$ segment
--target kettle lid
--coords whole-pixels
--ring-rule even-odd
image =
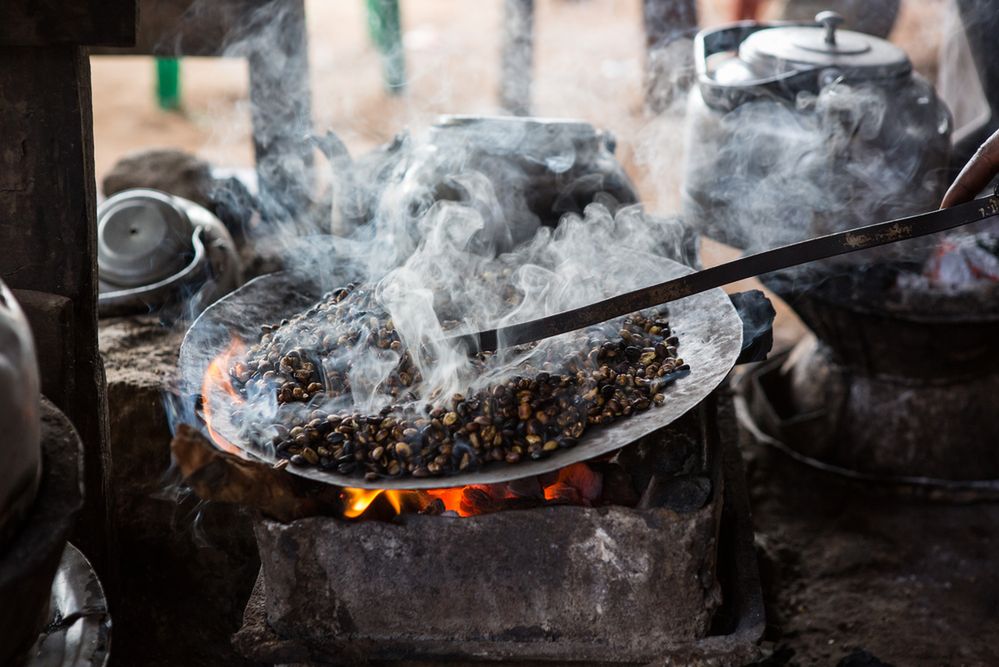
[[[98,208],[98,262],[101,281],[120,287],[133,287],[150,284],[164,279],[184,268],[192,251],[191,239],[194,229],[188,216],[171,195],[151,189],[132,189],[115,194]]]
[[[903,50],[885,39],[854,31],[838,29],[844,20],[837,12],[825,11],[816,15],[816,25],[793,25],[777,26],[757,31],[748,36],[739,47],[739,58],[760,78],[776,75],[787,71],[821,68],[835,68],[850,80],[881,79],[908,75],[911,71],[911,63]]]

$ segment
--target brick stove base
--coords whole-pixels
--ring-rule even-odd
[[[244,666],[252,664],[234,653],[228,638],[239,626],[241,612],[259,566],[248,512],[232,506],[200,503],[193,497],[175,499],[170,496],[170,431],[162,389],[173,373],[182,332],[164,328],[154,315],[101,320],[100,347],[106,370],[109,407],[113,517],[117,534],[116,551],[121,592],[120,603],[112,609],[115,636],[112,657],[114,665],[156,667]]]
[[[719,446],[713,496],[704,507],[688,513],[654,509],[556,507],[485,515],[469,519],[411,516],[404,525],[371,522],[348,525],[335,519],[313,518],[285,524],[262,520],[255,525],[263,566],[233,645],[248,658],[273,665],[338,665],[370,661],[415,664],[482,661],[509,664],[743,664],[755,658],[764,622],[743,473],[737,451],[728,446]]]

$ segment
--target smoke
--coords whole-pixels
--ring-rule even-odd
[[[820,235],[934,209],[942,196],[949,148],[949,114],[944,106],[936,102],[930,84],[918,78],[897,86],[887,86],[882,82],[850,85],[841,81],[833,81],[817,94],[799,93],[793,104],[767,97],[747,102],[721,116],[696,95],[690,98],[685,212],[690,220],[722,234],[736,245],[757,251]],[[899,257],[925,254],[926,243],[912,242],[877,251],[879,257]],[[871,252],[851,256],[850,261],[871,262]]]
[[[308,63],[300,49],[302,21],[281,3],[267,3],[226,39],[225,53],[251,61],[251,113],[256,120],[270,119],[256,141],[264,161],[266,227],[253,239],[260,251],[280,255],[285,268],[334,290],[348,274],[364,283],[370,307],[390,319],[422,379],[414,404],[473,387],[524,367],[543,364],[565,340],[548,341],[531,350],[500,354],[486,369],[473,367],[464,352],[441,343],[447,332],[491,328],[548,314],[669,278],[669,256],[693,265],[688,233],[676,219],[655,219],[634,208],[637,194],[607,149],[615,141],[580,124],[454,121],[424,131],[420,123],[438,104],[454,104],[448,111],[461,111],[460,64],[431,72],[407,61],[407,91],[434,82],[438,94],[419,104],[414,96],[381,101],[387,113],[416,127],[375,152],[352,160],[342,144],[332,143],[334,195],[318,196],[310,167],[310,96],[301,73]],[[538,53],[531,105],[534,112],[584,111],[588,120],[609,122],[623,138],[620,159],[638,163],[651,177],[650,197],[669,203],[671,186],[686,173],[689,219],[703,227],[735,231],[742,246],[757,249],[935,207],[941,195],[950,120],[923,79],[900,89],[830,80],[818,95],[801,94],[791,103],[766,98],[745,104],[726,115],[707,110],[697,94],[684,110],[686,76],[666,77],[668,109],[657,115],[621,109],[641,108],[642,58],[620,45],[622,51],[604,55],[601,68],[581,65],[578,50],[568,50],[555,68]],[[351,408],[373,412],[392,400],[383,390],[402,356],[397,350],[353,351]],[[681,38],[657,55],[656,68],[689,72],[689,51]],[[564,10],[580,14],[594,30],[593,2]],[[277,410],[273,395],[259,398],[261,413]],[[641,21],[636,13],[633,37],[640,35]],[[266,79],[282,82],[272,89],[259,83]]]
[[[413,405],[482,387],[526,366],[542,367],[550,357],[565,358],[570,351],[565,340],[548,341],[525,353],[512,352],[495,356],[487,368],[475,367],[464,350],[443,341],[449,332],[482,330],[546,315],[667,279],[676,267],[664,258],[693,263],[691,234],[676,220],[646,216],[637,205],[634,189],[610,151],[614,139],[584,123],[513,119],[453,117],[421,134],[406,134],[384,149],[357,162],[354,182],[359,190],[347,198],[359,203],[367,222],[338,237],[309,238],[280,227],[274,239],[286,248],[286,268],[333,291],[348,273],[366,285],[367,294],[351,313],[370,312],[391,321],[420,377]],[[356,344],[342,347],[328,365],[340,373],[349,357],[350,403],[324,407],[375,412],[395,399],[386,390],[404,352],[366,347],[377,326],[360,323],[360,331],[349,331]],[[347,331],[335,323],[329,331],[318,331],[307,321],[289,340],[340,339]],[[254,407],[269,419],[278,408],[273,396],[259,396]]]

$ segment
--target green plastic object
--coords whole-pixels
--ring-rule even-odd
[[[178,110],[181,105],[180,80],[180,58],[156,58],[157,79],[156,86],[157,105],[164,110]]]
[[[401,18],[398,0],[366,0],[370,37],[382,55],[384,83],[389,92],[395,94],[401,92],[405,85],[405,58],[402,43]]]

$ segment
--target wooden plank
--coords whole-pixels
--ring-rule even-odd
[[[107,421],[103,371],[97,348],[95,191],[89,59],[80,47],[54,46],[43,48],[12,47],[0,48],[0,249],[0,277],[12,288],[50,293],[69,298],[74,339],[62,368],[63,393],[53,401],[70,418],[84,442],[84,472],[86,502],[73,540],[94,563],[103,578],[107,572],[111,542],[108,519],[107,460]],[[39,357],[46,357],[48,350],[38,349]],[[106,584],[114,586],[110,575]]]
[[[0,7],[0,46],[87,45],[129,46],[134,43],[137,17],[135,0],[4,0]]]
[[[534,0],[505,0],[503,7],[503,39],[501,55],[499,97],[500,106],[515,115],[524,116],[529,115],[531,104],[530,88],[531,90],[534,44]]]
[[[687,40],[691,39],[698,25],[696,0],[642,0],[643,20],[646,36],[646,55],[645,70],[646,104],[651,111],[659,113],[670,107],[679,97],[685,99],[686,92],[693,80],[693,52]]]

